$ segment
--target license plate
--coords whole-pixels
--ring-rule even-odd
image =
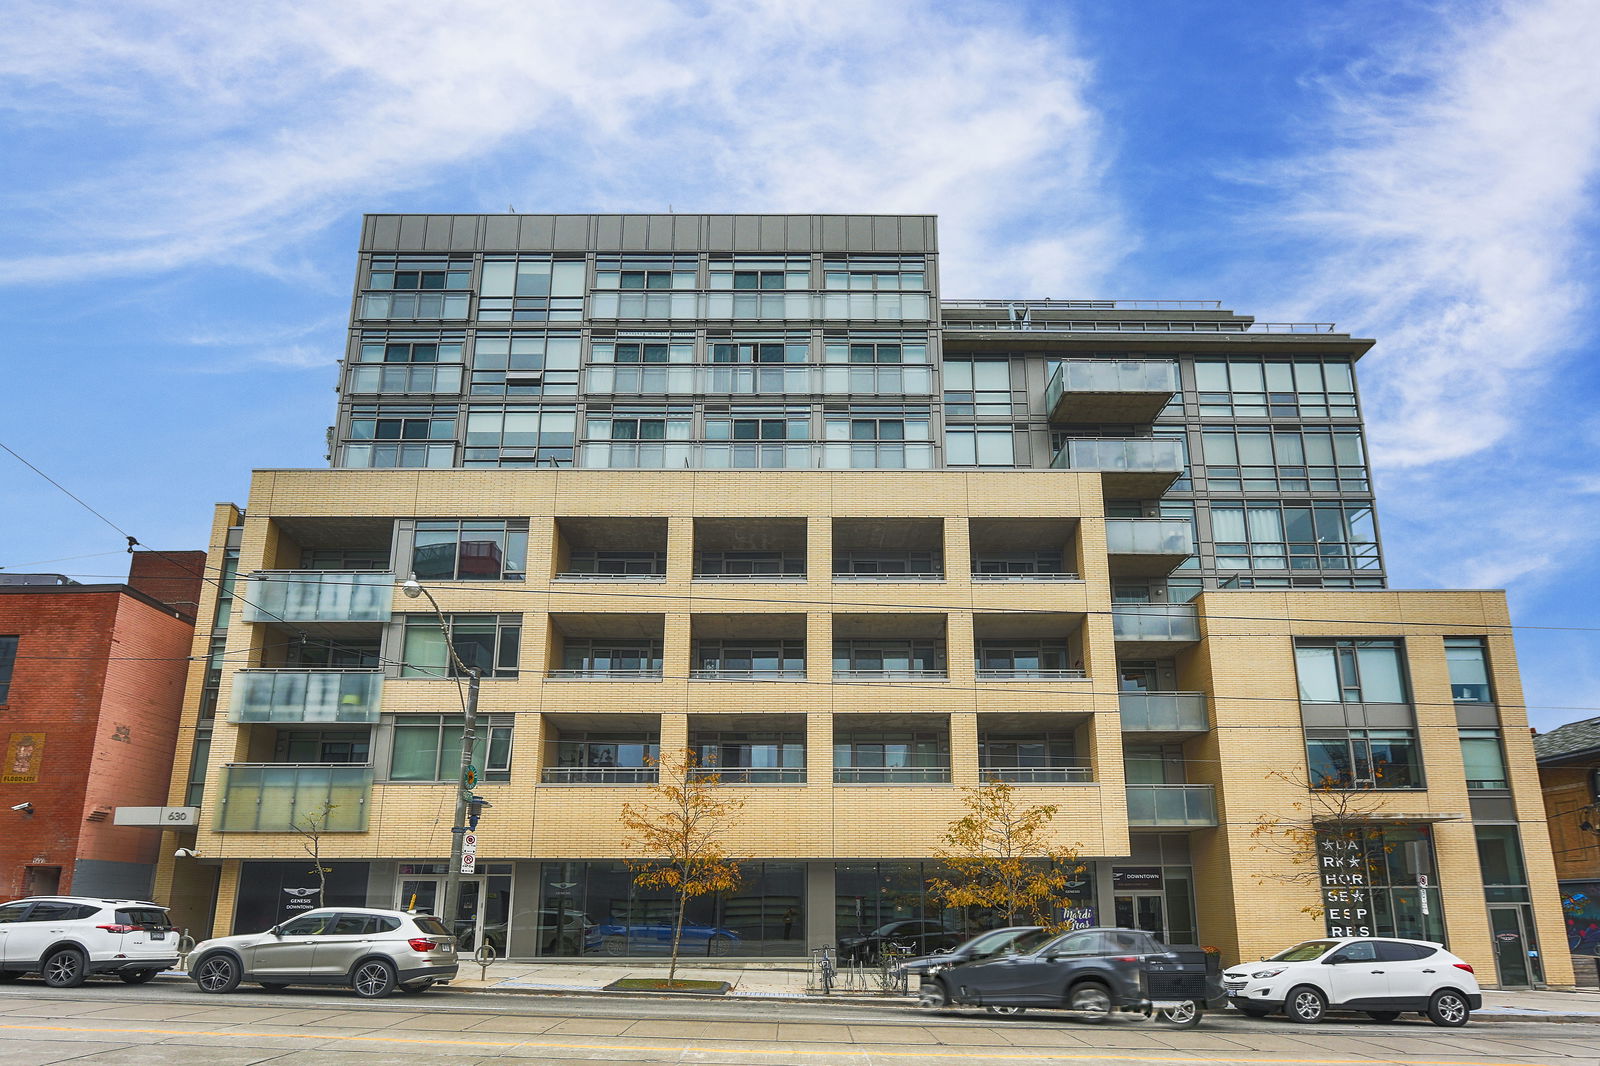
[[[447,953],[453,953],[454,949],[453,945],[448,944],[439,945],[439,949]]]
[[[1244,989],[1235,988],[1235,989],[1226,989],[1226,995],[1230,997],[1237,997],[1243,995]]]
[[[154,930],[149,932],[149,939],[152,941],[164,941],[166,938],[166,934],[164,930]]]

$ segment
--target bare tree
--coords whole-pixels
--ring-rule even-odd
[[[728,852],[722,840],[744,805],[742,801],[719,796],[722,780],[709,766],[703,769],[694,750],[686,749],[653,760],[661,772],[659,782],[650,789],[651,801],[638,804],[624,803],[619,817],[629,834],[623,846],[641,857],[627,860],[639,888],[671,890],[676,902],[668,985],[674,983],[687,901],[692,898],[737,887],[741,878],[739,863]]]
[[[1085,869],[1075,849],[1055,843],[1051,829],[1058,805],[1018,806],[1015,787],[999,780],[963,790],[967,814],[950,823],[935,854],[950,869],[950,878],[930,880],[929,892],[948,906],[987,908],[1004,915],[1008,922],[1016,922],[1019,915],[1026,915],[1035,923],[1054,930],[1064,926],[1063,912],[1074,904],[1070,894]]]
[[[1265,775],[1305,793],[1305,798],[1292,801],[1281,816],[1261,815],[1252,833],[1252,849],[1285,858],[1288,865],[1255,874],[1259,883],[1274,882],[1321,888],[1315,902],[1302,907],[1301,912],[1320,919],[1327,915],[1330,906],[1367,905],[1373,873],[1368,869],[1374,846],[1389,850],[1374,833],[1385,805],[1384,796],[1370,788],[1352,788],[1349,782],[1324,776],[1314,779],[1301,771],[1275,770]]]
[[[324,866],[320,857],[321,837],[327,832],[331,819],[331,814],[339,806],[326,799],[318,808],[291,823],[291,827],[302,839],[302,847],[313,860],[314,870],[318,878],[317,907],[325,906],[326,875],[331,869]]]

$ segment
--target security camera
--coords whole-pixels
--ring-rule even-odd
[[[18,804],[12,805],[10,810],[26,814],[33,814],[33,805],[29,800]]]
[[[174,853],[174,857],[181,858],[195,858],[199,857],[196,850],[188,848],[179,848]]]

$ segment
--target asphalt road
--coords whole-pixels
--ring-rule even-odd
[[[958,1064],[973,1066],[1025,1063],[1279,1063],[1297,1066],[1341,1066],[1536,1063],[1552,1066],[1600,1066],[1600,1024],[1489,1020],[1448,1031],[1420,1019],[1384,1024],[1350,1018],[1307,1028],[1289,1022],[1210,1014],[1199,1029],[1181,1031],[1129,1017],[1094,1027],[1046,1011],[1006,1020],[972,1012],[930,1013],[899,1005],[863,1006],[811,1002],[525,995],[439,990],[369,1003],[346,992],[245,990],[226,996],[204,996],[186,982],[161,981],[136,987],[98,980],[75,990],[54,990],[29,979],[0,987],[0,1066],[82,1063],[86,1066],[254,1066],[413,1066],[420,1062],[462,1066],[499,1059],[531,1059],[543,1063],[588,1062],[761,1064]]]

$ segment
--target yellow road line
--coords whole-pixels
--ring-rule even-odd
[[[778,1049],[747,1047],[702,1047],[690,1045],[596,1044],[533,1040],[499,1041],[400,1037],[363,1034],[267,1033],[232,1031],[175,1030],[148,1028],[97,1028],[50,1025],[0,1024],[0,1030],[73,1033],[92,1033],[234,1038],[283,1038],[309,1040],[390,1043],[431,1046],[497,1047],[530,1047],[557,1050],[606,1051],[647,1051],[761,1055],[816,1054],[802,1049]],[[1243,1061],[1297,1066],[1530,1066],[1525,1062],[1510,1062],[1408,1059],[1340,1059],[1278,1058],[1245,1060],[1221,1057],[1115,1055],[1030,1051],[1011,1054],[983,1053],[982,1058],[1027,1061],[1106,1061],[1136,1063],[1237,1063]],[[930,1050],[887,1051],[871,1045],[850,1045],[860,1052],[883,1058],[968,1059],[976,1057],[970,1045],[943,1051]],[[1260,1054],[1244,1048],[1243,1054]]]

